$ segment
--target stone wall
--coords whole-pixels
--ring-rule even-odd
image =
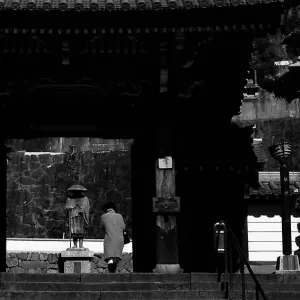
[[[90,200],[90,226],[87,238],[104,238],[103,232],[99,227],[99,221],[102,214],[101,208],[105,202],[112,201],[116,203],[117,211],[121,213],[131,235],[131,186],[130,151],[116,150],[97,153],[90,151],[80,151],[71,156],[70,153],[44,153],[36,155],[28,155],[24,152],[16,152],[10,153],[10,159],[7,164],[7,237],[46,238],[61,238],[66,231],[64,206],[66,201],[66,189],[76,182],[74,180],[76,172],[81,184],[87,188],[87,196]]]
[[[103,139],[99,138],[77,137],[62,137],[52,138],[46,138],[24,139],[10,139],[5,142],[5,145],[10,147],[15,151],[39,152],[50,152],[65,153],[70,151],[70,146],[75,146],[76,152],[85,151],[93,151],[99,149],[103,151],[124,150],[130,150],[130,147],[133,140],[127,139]]]
[[[6,254],[6,272],[15,273],[63,273],[63,263],[60,253],[30,253],[26,252],[20,253],[15,253],[11,252]],[[103,254],[95,254],[91,262],[92,273],[108,273],[107,264],[103,259]],[[118,264],[117,268],[117,272],[122,273],[129,273],[133,272],[132,254],[128,253],[123,253],[123,258]]]

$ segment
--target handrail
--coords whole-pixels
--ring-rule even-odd
[[[242,300],[246,300],[244,265],[246,265],[247,268],[255,284],[256,294],[256,300],[259,300],[259,293],[261,294],[263,299],[268,300],[262,288],[247,259],[235,235],[231,229],[227,221],[222,221],[216,224],[218,228],[217,236],[220,237],[220,227],[224,227],[224,244],[225,252],[224,250],[225,258],[225,273],[229,274],[229,288],[227,281],[226,288],[226,298],[230,300],[230,293],[232,289],[233,284],[232,275],[232,251],[231,253],[232,248],[228,238],[228,234],[229,232],[231,237],[230,241],[232,241],[237,250],[239,255],[242,260],[241,261],[240,269],[242,276]],[[217,245],[218,245],[219,239],[217,239]],[[227,271],[229,266],[229,272]],[[216,251],[219,248],[217,247]]]

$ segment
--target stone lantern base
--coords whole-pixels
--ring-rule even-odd
[[[276,273],[286,273],[291,272],[300,271],[299,260],[298,256],[296,255],[283,255],[277,258]]]
[[[91,261],[94,256],[93,252],[89,251],[76,250],[68,251],[68,250],[61,253],[61,257],[64,261],[64,273],[71,274],[91,273]]]

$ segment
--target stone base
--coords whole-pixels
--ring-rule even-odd
[[[299,260],[298,256],[294,255],[284,255],[277,258],[276,272],[277,274],[281,274],[287,272],[291,272],[300,271]]]
[[[67,248],[66,252],[67,251],[89,251],[89,249],[87,248],[76,248],[70,247],[72,248]]]
[[[94,256],[93,252],[83,250],[83,249],[76,251],[73,249],[68,251],[66,251],[61,253],[61,257],[64,261],[64,273],[71,274],[91,273],[91,260],[92,260]]]
[[[181,269],[179,264],[156,264],[156,268],[154,270],[153,268],[153,273],[173,274],[178,274],[183,273],[183,269]]]

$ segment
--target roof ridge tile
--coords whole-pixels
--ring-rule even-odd
[[[255,5],[257,4],[266,5],[274,3],[281,3],[280,0],[205,0],[75,0],[0,0],[0,10],[28,10],[32,11],[37,10],[49,11],[58,9],[62,11],[70,10],[79,11],[85,10],[86,11],[93,11],[104,10],[108,11],[121,10],[125,11],[136,10],[144,10],[149,9],[155,11],[169,9],[167,10],[187,9],[185,10],[214,7],[219,8],[232,6],[233,7],[248,5]]]

